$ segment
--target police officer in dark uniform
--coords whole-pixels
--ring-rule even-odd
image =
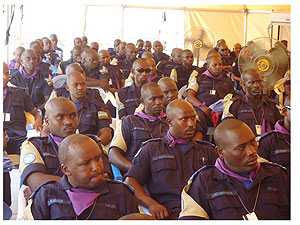
[[[144,51],[143,47],[144,45],[144,41],[142,39],[138,39],[136,45],[137,50],[137,54],[138,58],[142,58],[141,57]]]
[[[180,48],[175,48],[172,50],[171,57],[169,60],[163,60],[157,63],[157,69],[163,73],[163,77],[164,76],[170,77],[172,70],[176,67],[182,64],[182,54],[183,50]]]
[[[63,50],[57,46],[58,41],[57,36],[56,34],[51,34],[50,37],[51,42],[52,46],[52,48],[55,52],[60,58],[62,61],[63,59]]]
[[[66,70],[67,66],[73,63],[80,63],[81,61],[81,54],[83,50],[84,49],[80,46],[76,46],[72,49],[71,54],[71,58],[69,60],[60,62],[59,66],[58,67],[57,74],[66,74]]]
[[[134,76],[134,82],[131,86],[120,89],[118,92],[117,100],[119,117],[120,119],[125,116],[128,115],[133,115],[136,109],[139,105],[140,104],[141,92],[141,88],[144,84],[148,82],[148,77],[151,71],[150,66],[146,59],[139,58],[134,61],[133,65],[132,70],[131,70]]]
[[[258,147],[255,136],[251,130],[244,122],[234,119],[229,119],[224,121],[215,129],[214,136],[217,145],[216,148],[219,156],[214,166],[206,166],[197,171],[191,178],[183,190],[182,195],[182,210],[180,214],[180,219],[187,219],[236,220],[261,220],[265,219],[272,220],[284,219],[286,220],[290,219],[290,193],[289,180],[286,169],[276,164],[265,162],[259,162],[257,153]]]
[[[162,138],[158,138],[150,140],[143,145],[132,162],[132,166],[127,173],[125,181],[135,189],[135,195],[142,205],[146,206],[152,215],[159,219],[177,219],[181,209],[181,204],[180,195],[183,188],[187,181],[193,173],[205,165],[213,165],[217,156],[215,151],[213,145],[207,142],[197,141],[192,141],[196,125],[196,113],[192,105],[184,100],[179,99],[171,102],[167,107],[167,119],[169,126],[169,130],[166,136]],[[150,196],[147,195],[142,187],[143,185],[147,186]]]
[[[64,138],[76,132],[78,121],[78,116],[76,106],[71,101],[64,97],[59,97],[49,100],[46,105],[46,110],[45,123],[50,131],[48,135],[43,137],[31,137],[21,145],[20,170],[22,183],[29,186],[30,190],[33,191],[42,184],[49,181],[59,181],[63,175],[58,157],[58,147]],[[103,154],[102,157],[104,165],[104,170],[110,177],[112,174],[106,153],[104,155],[102,148],[100,148]],[[89,135],[100,147],[102,145],[95,135]]]
[[[148,58],[146,59],[150,66],[151,71],[148,78],[148,82],[153,82],[157,83],[158,81],[163,75],[158,69],[157,71],[156,64],[153,58]]]
[[[133,194],[133,189],[124,183],[118,181],[108,180],[104,179],[104,171],[103,164],[101,159],[103,150],[101,150],[94,140],[86,136],[78,134],[74,134],[67,137],[63,140],[58,150],[59,158],[61,169],[64,175],[59,182],[51,181],[39,187],[34,193],[24,214],[27,219],[43,220],[64,219],[75,220],[118,219],[125,215],[138,212],[137,204]]]
[[[79,133],[84,134],[93,134],[98,136],[104,146],[108,144],[111,140],[112,136],[110,126],[109,126],[111,119],[109,112],[100,95],[98,90],[94,89],[87,89],[86,84],[86,80],[84,75],[78,72],[73,72],[67,75],[67,84],[65,88],[60,88],[56,89],[51,97],[63,96],[70,99],[76,106],[78,113],[79,120],[78,125]]]
[[[163,92],[160,86],[155,83],[151,82],[144,85],[141,89],[141,97],[140,101],[143,105],[144,109],[138,112],[133,115],[129,115],[123,118],[117,129],[115,136],[110,146],[109,153],[109,161],[119,168],[120,168],[122,172],[126,172],[130,168],[132,159],[135,155],[143,142],[153,138],[156,138],[165,136],[168,129],[168,125],[166,121],[166,116],[163,112]]]
[[[61,60],[57,53],[54,52],[56,51],[52,49],[52,45],[50,40],[46,37],[42,38],[42,39],[44,43],[44,49],[45,59],[44,61],[57,68]],[[56,72],[57,71],[52,71],[52,74],[55,74]]]
[[[223,118],[229,117],[233,117],[242,121],[246,123],[252,130],[255,135],[259,136],[269,131],[273,130],[276,122],[282,118],[276,106],[279,103],[276,101],[263,94],[263,81],[261,73],[255,69],[248,69],[243,72],[241,79],[241,85],[243,89],[243,92],[239,92],[236,96],[235,94],[232,99],[226,103],[224,103],[224,107]]]
[[[120,89],[124,87],[125,81],[124,76],[119,66],[117,65],[111,65],[110,62],[111,57],[110,56],[107,50],[100,50],[99,53],[99,57],[100,65],[103,67],[102,70],[106,70],[106,74],[107,72],[109,76],[110,91],[113,93]]]
[[[80,37],[76,37],[74,40],[74,46],[82,46],[83,47],[82,39]]]
[[[21,56],[22,54],[25,50],[25,48],[21,46],[18,46],[13,53],[14,57],[14,59],[10,60],[10,61],[8,65],[8,67],[11,75],[12,77],[14,73],[19,70],[19,69],[21,65]]]
[[[198,75],[199,74],[199,70],[200,68],[196,66],[193,66],[194,58],[193,53],[189,50],[187,49],[182,52],[182,57],[183,61],[182,65],[177,66],[172,69],[170,76],[177,84],[178,90],[183,87],[183,86],[188,84],[189,79],[191,76],[193,77]]]
[[[130,43],[127,43],[125,47],[125,58],[122,60],[119,59],[118,62],[118,64],[122,71],[124,75],[125,79],[128,78],[129,75],[131,71],[133,64],[133,63],[136,59],[137,54],[137,50],[134,44]]]
[[[232,64],[234,60],[234,59],[230,54],[230,50],[227,45],[226,43],[223,43],[219,45],[218,51],[221,57],[223,64],[223,69],[228,72],[232,72]]]
[[[259,143],[258,154],[262,157],[272,162],[277,163],[287,168],[290,175],[290,109],[291,111],[290,104],[290,96],[286,96],[284,104],[282,111],[283,110],[284,119],[278,121],[275,125],[275,129],[261,136]]]
[[[109,51],[110,56],[112,56],[116,55],[117,52],[116,51],[117,46],[121,43],[121,40],[119,39],[115,39],[114,44],[114,48],[108,48],[108,53]]]
[[[52,73],[51,66],[47,63],[42,61],[42,58],[44,54],[42,50],[42,48],[39,42],[38,41],[34,41],[30,43],[30,49],[34,50],[37,56],[37,63],[36,65],[38,69],[39,67],[39,73],[41,73],[43,75],[44,79],[48,79],[52,77]]]
[[[222,59],[218,56],[214,55],[207,58],[207,69],[204,73],[195,75],[191,74],[188,86],[188,92],[187,99],[195,108],[199,117],[203,118],[206,122],[207,126],[212,126],[212,120],[211,109],[208,107],[212,104],[223,98],[228,94],[234,92],[233,82],[226,75],[222,65]],[[215,123],[220,119],[217,116]]]
[[[90,47],[96,51],[98,54],[99,48],[99,44],[96,42],[92,42],[90,45]]]
[[[153,42],[153,46],[154,54],[153,52],[155,63],[156,61],[156,65],[159,61],[165,60],[169,60],[170,58],[170,56],[164,53],[163,52],[163,47],[160,41],[157,40]]]
[[[82,53],[81,58],[82,56],[82,61],[81,65],[85,72],[86,77],[87,81],[87,85],[90,87],[99,87],[107,91],[109,88],[109,78],[107,74],[105,74],[101,73],[99,66],[99,57],[96,51],[90,48],[89,49],[85,49]]]
[[[43,110],[44,104],[47,100],[52,90],[48,85],[43,76],[39,71],[40,70],[36,67],[37,59],[36,54],[34,50],[29,49],[24,51],[21,58],[22,64],[19,71],[15,73],[15,75],[11,78],[10,82],[18,87],[25,88],[25,92],[30,96],[35,107],[37,107]]]
[[[8,65],[3,62],[3,122],[3,126],[9,139],[7,142],[7,146],[6,151],[10,154],[20,154],[20,147],[23,141],[25,141],[27,136],[26,127],[26,117],[24,112],[28,112],[34,116],[35,121],[32,127],[38,131],[42,131],[42,118],[37,112],[30,98],[26,92],[22,88],[8,87],[7,84],[9,81],[9,72]]]

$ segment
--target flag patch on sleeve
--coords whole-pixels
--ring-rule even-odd
[[[108,114],[106,112],[102,111],[98,111],[98,119],[108,119]]]

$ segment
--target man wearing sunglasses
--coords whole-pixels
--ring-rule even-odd
[[[131,43],[127,43],[125,47],[125,58],[121,60],[119,57],[118,62],[119,63],[117,63],[121,69],[124,75],[125,79],[129,77],[133,64],[133,63],[136,59],[137,54],[137,50],[135,45]]]
[[[223,64],[223,69],[228,72],[231,72],[232,70],[232,64],[234,60],[230,54],[230,51],[226,43],[222,43],[222,45],[221,43],[218,49],[218,51],[221,57]]]
[[[229,117],[233,117],[242,121],[246,123],[252,130],[255,136],[259,136],[265,133],[274,129],[276,122],[282,118],[276,106],[279,102],[270,98],[266,95],[263,95],[263,86],[264,88],[263,79],[261,73],[256,69],[248,69],[243,72],[241,76],[241,81],[242,91],[237,94],[229,101],[224,104],[223,118]]]
[[[118,95],[117,98],[119,118],[121,119],[127,115],[133,115],[136,109],[139,105],[140,104],[141,92],[141,88],[144,84],[148,82],[148,78],[150,74],[151,71],[150,66],[146,59],[139,58],[134,61],[131,71],[133,74],[134,83],[130,86],[123,88],[118,91]]]
[[[262,157],[268,160],[281,165],[287,168],[290,173],[290,117],[291,113],[290,100],[290,96],[286,96],[284,104],[282,110],[284,118],[283,120],[279,120],[275,125],[275,129],[267,133],[260,138],[259,143],[258,154]]]

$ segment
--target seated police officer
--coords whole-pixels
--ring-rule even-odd
[[[99,44],[96,42],[92,42],[90,45],[90,47],[96,51],[98,54],[99,48]]]
[[[57,46],[58,41],[57,36],[56,34],[51,34],[50,37],[51,42],[52,46],[52,48],[55,52],[60,58],[62,61],[63,59],[63,50]]]
[[[125,52],[126,54],[125,48],[127,44],[127,43],[123,41],[119,43],[116,48],[116,54],[112,55],[111,60],[111,64],[114,65],[118,65],[119,61],[121,61],[125,59],[126,58],[125,56]]]
[[[72,134],[75,134],[78,123],[78,116],[76,108],[73,102],[64,97],[59,97],[49,100],[46,105],[46,111],[45,122],[50,132],[47,136],[41,137],[31,137],[21,145],[20,170],[22,183],[29,186],[30,190],[33,191],[42,184],[49,181],[59,181],[63,175],[60,169],[60,162],[58,158],[58,148],[64,138]],[[107,157],[104,153],[102,154],[105,171],[109,175],[111,175],[110,165],[108,161]],[[89,135],[98,145],[102,145],[95,135]]]
[[[162,77],[162,73],[161,72],[157,70],[156,65],[156,64],[153,58],[148,58],[146,59],[150,66],[151,71],[148,78],[148,82],[153,82],[157,83],[160,78]]]
[[[284,119],[277,121],[274,127],[275,129],[261,136],[259,143],[258,154],[262,157],[272,162],[277,163],[287,168],[290,175],[290,109],[291,111],[290,102],[290,95],[285,98],[283,109],[282,108]]]
[[[57,68],[61,60],[58,54],[54,52],[56,51],[52,49],[52,44],[50,40],[46,37],[42,38],[42,39],[44,43],[44,55],[45,57],[44,62],[49,63],[51,65],[55,66]]]
[[[223,64],[223,69],[228,72],[231,72],[232,70],[232,64],[234,60],[234,58],[230,55],[230,51],[226,43],[221,43],[218,48],[218,51],[221,57]]]
[[[170,56],[164,53],[163,52],[163,46],[160,41],[157,40],[153,42],[153,46],[154,54],[153,52],[155,62],[156,64],[160,61],[165,60],[169,60],[170,58]]]
[[[144,47],[143,47],[145,52],[151,52],[152,47],[152,43],[149,41],[145,41],[144,43]]]
[[[125,79],[128,78],[129,75],[131,71],[133,64],[137,57],[137,50],[134,44],[130,43],[127,43],[125,47],[125,57],[124,59],[120,59],[119,57],[118,63],[117,63],[121,69],[124,75]]]
[[[30,96],[32,100],[35,107],[42,109],[44,108],[44,104],[47,100],[52,90],[48,85],[43,76],[40,72],[36,65],[37,63],[37,57],[35,51],[31,49],[27,49],[22,53],[21,60],[22,64],[20,68],[10,80],[11,83],[21,88],[24,88],[26,93]]]
[[[109,79],[107,75],[102,74],[99,70],[99,57],[97,53],[94,49],[88,48],[86,48],[82,53],[81,55],[82,61],[81,65],[85,72],[86,77],[87,81],[87,86],[92,87],[90,86],[99,87],[105,90],[109,90]]]
[[[164,76],[170,77],[172,70],[177,66],[181,65],[182,63],[182,54],[183,50],[180,48],[175,48],[172,50],[171,57],[169,60],[163,60],[157,63],[157,69],[163,73],[163,77]]]
[[[118,219],[125,215],[138,212],[137,204],[134,197],[132,188],[125,184],[118,181],[108,180],[104,179],[104,170],[102,160],[102,151],[94,140],[86,136],[79,134],[74,134],[65,138],[62,142],[58,150],[60,165],[63,176],[59,182],[51,181],[46,183],[39,187],[37,191],[31,196],[32,200],[29,201],[29,205],[25,211],[25,215],[26,219],[45,220],[59,219],[64,220],[84,220],[107,219]]]
[[[105,71],[102,73],[108,73],[109,77],[109,82],[110,88],[109,90],[113,93],[120,89],[124,87],[125,81],[124,76],[118,65],[111,65],[110,62],[111,58],[110,55],[107,50],[100,50],[99,53],[99,60],[101,67],[102,65],[101,71]]]
[[[190,50],[186,49],[182,51],[182,65],[179,65],[175,67],[172,69],[170,77],[176,82],[178,89],[178,90],[185,85],[187,85],[190,77],[193,77],[198,75],[199,73],[199,67],[197,66],[193,66],[194,59],[194,55],[193,54]]]
[[[3,62],[3,126],[9,139],[7,143],[6,151],[10,154],[20,154],[20,146],[26,139],[27,134],[26,129],[26,117],[24,112],[28,112],[34,116],[35,121],[32,127],[38,131],[42,131],[42,120],[41,116],[37,113],[36,109],[33,104],[31,99],[24,89],[12,87],[8,87],[7,84],[9,81],[9,72],[8,65]]]
[[[121,43],[121,40],[119,39],[115,39],[114,42],[114,48],[108,48],[108,53],[109,51],[110,56],[112,56],[116,55],[117,52],[116,51],[117,46]]]
[[[223,68],[221,57],[214,55],[207,57],[207,70],[201,74],[197,74],[195,77],[191,75],[187,89],[188,91],[187,99],[195,108],[199,117],[204,118],[208,126],[211,126],[212,123],[210,118],[215,118],[211,116],[212,112],[209,106],[214,103],[223,98],[230,93],[234,93],[234,88],[233,83],[230,78],[227,77]],[[217,116],[213,124],[215,124],[219,119]]]
[[[263,95],[263,79],[261,74],[258,70],[254,69],[248,69],[243,72],[241,78],[241,84],[243,91],[240,92],[231,99],[224,104],[223,118],[229,117],[233,117],[242,121],[246,123],[252,130],[255,135],[259,136],[265,133],[274,129],[275,123],[282,118],[276,106],[278,102],[268,97],[267,95]]]
[[[60,62],[59,66],[58,67],[57,74],[66,74],[66,70],[67,66],[73,63],[80,63],[81,61],[81,54],[83,50],[84,49],[80,46],[76,46],[72,49],[71,54],[71,58],[69,60]]]
[[[109,125],[111,119],[108,110],[101,97],[98,90],[94,89],[87,89],[86,84],[86,77],[82,74],[78,72],[73,72],[67,75],[67,84],[65,88],[59,88],[54,90],[51,97],[63,96],[70,99],[75,105],[77,109],[79,119],[78,124],[78,129],[80,134],[93,134],[98,136],[104,146],[110,142],[112,137],[111,132]]]
[[[14,57],[9,63],[8,66],[11,76],[12,75],[17,71],[18,71],[21,65],[21,56],[22,54],[25,50],[25,48],[21,46],[18,46],[13,53]]]
[[[39,74],[40,73],[43,75],[44,79],[50,79],[52,76],[52,70],[50,65],[42,60],[43,56],[44,55],[43,50],[39,42],[38,41],[34,41],[30,43],[30,49],[34,50],[36,54],[37,58],[37,63],[36,65],[39,70]]]
[[[124,116],[129,115],[133,115],[136,109],[139,105],[140,104],[141,92],[141,88],[144,84],[148,82],[148,78],[151,71],[150,66],[146,59],[139,58],[134,61],[131,71],[133,73],[134,77],[133,76],[134,81],[130,86],[120,89],[118,92],[117,100],[119,109],[118,107],[119,118],[122,119]]]
[[[121,122],[117,128],[115,136],[110,146],[109,153],[109,158],[110,162],[119,168],[122,172],[126,172],[130,168],[132,159],[135,155],[143,142],[153,138],[156,138],[165,136],[168,129],[168,125],[166,121],[166,116],[163,110],[163,92],[160,86],[155,83],[151,82],[144,85],[141,89],[141,97],[140,101],[144,108],[144,109],[138,112],[133,115],[129,115],[123,118]]]
[[[169,125],[169,130],[165,137],[152,139],[144,143],[133,160],[132,165],[125,176],[127,177],[125,181],[135,189],[135,195],[140,202],[149,209],[150,213],[158,219],[177,219],[181,209],[181,204],[180,195],[183,188],[187,181],[193,173],[205,165],[213,165],[217,156],[213,146],[209,142],[195,141],[192,140],[195,130],[196,124],[196,112],[191,104],[184,100],[180,99],[171,102],[167,107],[167,121]],[[149,197],[142,187],[145,184],[150,194]]]
[[[74,46],[82,46],[83,44],[82,43],[82,39],[80,37],[76,37],[74,40]]]
[[[265,162],[259,162],[257,153],[258,147],[255,136],[251,130],[244,122],[234,119],[228,119],[219,124],[214,133],[214,137],[217,145],[216,147],[219,157],[216,161],[215,165],[204,167],[196,172],[191,178],[182,193],[182,205],[183,209],[180,215],[180,219],[227,219],[231,220],[238,219],[242,220],[273,219],[290,219],[290,193],[289,180],[286,169],[276,164]]]

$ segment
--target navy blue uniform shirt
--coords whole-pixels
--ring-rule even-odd
[[[159,56],[154,53],[153,54],[156,65],[159,61],[165,60],[169,60],[170,58],[170,56],[164,53],[163,53]]]
[[[121,69],[123,74],[125,78],[126,79],[127,79],[131,71],[133,64],[134,60],[132,61],[130,61],[126,58],[122,60],[118,60],[118,64],[120,68]]]
[[[11,83],[19,87],[24,88],[26,93],[31,97],[32,101],[36,107],[38,107],[42,105],[45,101],[45,97],[50,95],[52,88],[48,85],[43,76],[39,71],[33,78],[25,78],[19,71],[15,73],[15,74],[10,80]]]
[[[73,188],[65,175],[59,182],[49,182],[41,186],[33,195],[33,199],[31,207],[30,206],[32,216],[36,220],[76,220],[74,219],[83,220],[87,219],[92,220],[116,220],[125,215],[139,212],[138,211],[137,204],[132,189],[123,183],[111,180],[105,180],[97,187],[92,190],[101,195],[97,197],[95,208],[93,210],[93,205],[83,211],[77,218],[73,208],[72,203],[65,191]]]
[[[266,219],[272,220],[285,219],[290,219],[290,200],[289,179],[286,170],[276,165],[268,163],[261,163],[261,166],[255,179],[248,189],[237,179],[221,172],[214,166],[203,168],[195,173],[190,180],[188,185],[184,189],[182,196],[183,199],[182,204],[183,209],[180,215],[180,219],[190,219],[233,220],[243,220],[242,216],[248,213],[241,203],[241,200],[249,212],[253,212],[256,197],[258,192],[257,203],[254,212],[259,220]]]
[[[140,150],[137,156],[134,158],[132,166],[127,172],[126,177],[131,177],[137,180],[142,185],[146,184],[151,197],[159,203],[166,207],[170,216],[168,219],[177,219],[181,209],[181,202],[180,198],[183,187],[185,186],[188,180],[193,173],[205,165],[214,165],[217,155],[213,145],[207,142],[197,141],[191,141],[181,149],[182,145],[176,144],[174,147],[170,147],[171,141],[168,137],[164,137],[164,138],[149,140]]]

